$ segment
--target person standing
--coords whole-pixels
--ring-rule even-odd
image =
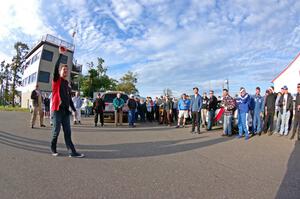
[[[268,132],[269,137],[273,132],[273,125],[275,110],[276,93],[275,95],[272,87],[270,87],[269,90],[269,92],[265,99],[265,108],[264,106],[265,112],[264,130],[265,135]],[[268,131],[269,129],[269,133]]]
[[[294,121],[293,130],[292,134],[290,138],[291,140],[295,138],[296,133],[298,134],[297,137],[298,142],[300,139],[300,83],[298,83],[297,86],[297,93],[295,103],[295,110]]]
[[[275,122],[276,120],[276,124],[275,128],[274,133],[278,133],[280,132],[281,122],[281,113],[279,104],[279,100],[280,100],[282,95],[284,92],[283,88],[281,88],[281,92],[278,92],[277,95],[275,103],[275,113],[274,117],[276,117]]]
[[[190,105],[190,101],[186,98],[186,94],[184,94],[186,93],[182,94],[182,98],[178,101],[178,111],[179,109],[178,118],[178,122],[176,128],[179,128],[180,126],[181,120],[183,117],[182,126],[183,124],[183,128],[185,128],[186,120],[188,117],[188,113]]]
[[[134,98],[134,96],[132,93],[129,97],[129,99],[127,101],[127,105],[129,109],[128,112],[128,117],[129,127],[133,127],[131,128],[135,127],[135,113],[137,106],[137,104]]]
[[[247,141],[250,137],[249,135],[247,122],[248,118],[249,108],[250,100],[250,96],[246,92],[245,88],[241,87],[240,91],[240,95],[237,100],[238,114],[238,125],[239,133],[238,138],[242,138],[242,137],[245,132],[245,138]]]
[[[98,119],[99,115],[100,117],[101,128],[102,127],[104,126],[104,115],[103,113],[105,109],[105,103],[102,98],[100,93],[98,93],[97,98],[94,102],[93,105],[93,109],[95,113],[94,118],[95,127],[97,127]]]
[[[52,100],[53,122],[52,134],[51,147],[51,151],[53,156],[58,156],[57,149],[57,140],[60,132],[61,126],[63,127],[65,143],[67,148],[69,152],[69,157],[74,157],[81,158],[85,156],[77,152],[72,141],[71,136],[70,117],[71,113],[69,110],[70,106],[76,115],[76,110],[74,106],[73,102],[71,98],[71,88],[69,87],[69,83],[67,79],[68,77],[68,66],[64,64],[61,67],[59,72],[60,61],[61,62],[62,55],[65,51],[64,47],[59,47],[59,57],[55,65],[54,70],[54,74],[52,82]]]
[[[85,117],[89,117],[90,116],[89,107],[89,99],[86,97],[85,96],[83,104],[85,112],[83,113],[85,113]]]
[[[43,115],[47,118],[50,118],[50,100],[47,93],[46,93],[44,97],[43,103],[44,103],[45,110],[45,114]]]
[[[211,90],[209,94],[210,96],[208,103],[208,122],[207,129],[209,132],[212,128],[214,121],[215,116],[215,112],[217,108],[218,100],[214,95],[214,91]]]
[[[42,108],[43,99],[42,97],[41,90],[40,92],[39,87],[37,83],[35,90],[32,91],[31,96],[32,103],[33,107],[31,119],[31,128],[35,128],[34,127],[36,120],[37,115],[39,115],[40,121],[40,127],[46,127],[43,122],[44,114]]]
[[[288,92],[288,87],[286,86],[283,87],[284,92],[279,101],[278,104],[280,108],[281,118],[281,124],[280,133],[281,137],[283,135],[287,136],[289,131],[289,121],[290,115],[292,110],[293,112],[293,99],[292,95]]]
[[[178,119],[178,114],[177,113],[178,109],[177,111],[178,107],[178,101],[174,96],[172,100],[173,104],[172,106],[173,106],[172,115],[172,119],[175,123]]]
[[[81,124],[81,108],[83,103],[79,92],[76,92],[75,96],[72,99],[74,105],[76,110],[76,114],[75,111],[73,115],[73,121],[75,126],[78,122],[78,124]]]
[[[190,107],[192,118],[192,128],[191,133],[193,133],[198,132],[196,133],[200,134],[200,128],[201,116],[202,98],[200,94],[199,93],[199,89],[196,87],[193,88],[194,93],[195,94],[191,96],[191,102]],[[197,130],[195,132],[195,128],[196,126]]]
[[[163,115],[165,125],[166,123],[170,128],[171,124],[171,119],[173,107],[172,108],[173,103],[172,102],[167,95],[166,97],[165,95],[163,105],[164,110]]]
[[[140,116],[141,118],[141,122],[145,122],[145,117],[147,110],[146,104],[144,99],[140,99],[140,103],[138,107]]]
[[[256,136],[256,134],[261,135],[262,127],[262,122],[264,106],[264,102],[263,98],[260,94],[260,87],[256,87],[256,93],[254,97],[254,103],[255,101],[253,116],[253,132]]]
[[[117,96],[114,98],[113,103],[115,111],[115,126],[117,127],[118,125],[122,125],[123,121],[123,108],[125,104],[124,100],[121,97],[121,93],[117,93]]]
[[[202,123],[202,127],[205,128],[207,127],[207,120],[206,122],[207,116],[208,102],[209,100],[207,96],[207,94],[205,91],[203,94],[202,100],[203,98],[203,101],[201,109],[201,115]]]
[[[224,116],[223,127],[223,131],[224,131],[222,135],[225,136],[231,136],[232,134],[232,120],[233,112],[235,109],[236,105],[235,101],[229,94],[227,89],[223,89],[223,98],[222,102],[224,109]]]

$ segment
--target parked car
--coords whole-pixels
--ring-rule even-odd
[[[118,92],[114,91],[108,91],[110,92],[105,92],[102,96],[103,99],[105,103],[104,118],[106,120],[110,120],[114,121],[114,109],[113,102],[114,98],[116,98]],[[124,108],[123,109],[123,122],[126,122],[128,119],[128,108],[126,104],[126,103],[128,99],[128,95],[124,93],[121,93],[121,98],[124,100],[125,104]]]

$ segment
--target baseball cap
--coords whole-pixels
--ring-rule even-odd
[[[286,85],[281,88],[284,90],[288,90],[288,87]]]

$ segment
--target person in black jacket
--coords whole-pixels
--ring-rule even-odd
[[[208,103],[208,122],[207,129],[209,132],[212,128],[215,116],[215,112],[217,108],[218,101],[216,97],[214,95],[214,91],[211,90],[209,94],[210,96]]]
[[[273,123],[275,112],[275,105],[277,94],[275,94],[272,87],[269,88],[269,93],[266,98],[265,101],[265,107],[264,105],[265,113],[264,130],[265,135],[269,129],[269,135],[272,135],[273,131]]]
[[[207,125],[207,120],[206,122],[207,114],[208,104],[209,98],[208,100],[207,94],[208,93],[204,92],[202,97],[202,101],[201,114],[202,124],[202,128],[205,128]]]
[[[297,92],[295,104],[295,109],[294,122],[292,136],[291,135],[290,139],[293,139],[296,133],[298,134],[297,139],[299,142],[300,138],[300,83],[298,83],[297,88]]]
[[[95,112],[94,120],[95,124],[95,127],[97,127],[98,120],[98,116],[100,115],[100,119],[101,127],[105,126],[104,125],[104,117],[103,112],[105,109],[105,103],[101,97],[101,94],[99,93],[97,98],[93,104],[93,108]]]
[[[281,122],[280,135],[284,135],[287,136],[289,131],[289,120],[291,113],[293,110],[293,99],[292,95],[288,92],[288,87],[284,85],[283,90],[284,93],[283,93],[279,100],[278,105],[280,108],[281,118]]]
[[[128,112],[128,117],[129,127],[135,127],[134,122],[135,124],[135,112],[137,108],[137,105],[136,100],[135,100],[133,95],[132,94],[129,97],[128,101],[127,99],[127,105],[129,109]]]

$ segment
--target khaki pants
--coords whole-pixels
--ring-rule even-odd
[[[31,125],[34,126],[35,124],[37,115],[39,114],[40,120],[40,126],[44,125],[43,124],[43,119],[44,115],[42,109],[39,107],[33,107],[33,110],[31,118]]]
[[[122,125],[123,121],[123,111],[115,111],[115,125],[119,125],[118,124]]]
[[[206,121],[207,113],[207,109],[201,109],[201,113],[202,125],[205,125],[206,127],[207,122]]]

